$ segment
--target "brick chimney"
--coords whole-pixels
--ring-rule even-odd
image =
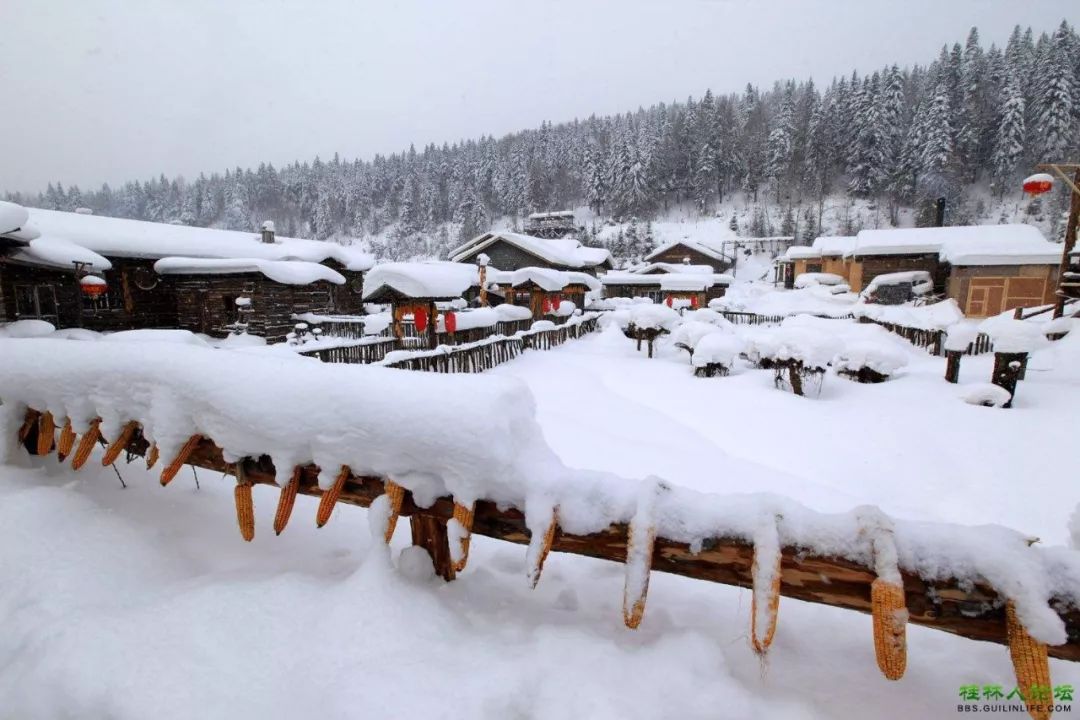
[[[261,239],[263,243],[273,244],[275,241],[275,226],[273,221],[267,220],[262,223],[261,228]]]

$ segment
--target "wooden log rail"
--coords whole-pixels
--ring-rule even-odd
[[[906,326],[865,317],[861,317],[859,322],[874,323],[907,340],[917,347],[925,348],[932,354],[936,356],[945,356],[944,348],[945,330],[925,329]],[[993,352],[993,344],[990,336],[985,333],[979,333],[963,355],[978,355]]]
[[[332,363],[365,364],[378,362],[385,358],[388,353],[396,348],[397,344],[394,338],[379,338],[364,342],[354,341],[345,341],[340,345],[298,352],[302,355],[317,358],[323,362]]]
[[[1007,645],[1006,602],[986,585],[944,581],[928,581],[910,573],[900,571],[909,622],[975,640]],[[874,569],[842,558],[816,555],[803,547],[781,547],[779,593],[785,597],[867,613],[871,613],[871,586],[877,577]],[[652,548],[651,570],[743,588],[753,588],[754,547],[743,539],[719,536],[706,540],[696,552],[688,544],[655,536]],[[448,580],[455,576],[455,565],[447,548],[446,524],[455,514],[454,498],[442,497],[429,507],[418,507],[410,493],[395,485],[401,516],[410,518],[414,544],[426,547],[438,573]],[[333,491],[322,491],[317,484],[318,468],[311,465],[295,468],[296,492],[330,501],[368,508],[391,484],[381,478],[355,475],[343,468]],[[551,533],[551,550],[625,564],[631,528],[618,524],[588,535],[568,534],[556,525]],[[268,455],[235,463],[225,462],[221,449],[208,438],[195,437],[185,463],[235,476],[239,483],[276,485],[276,470]],[[471,510],[471,533],[525,546],[531,540],[523,512],[515,508],[502,508],[482,499]],[[1080,662],[1080,610],[1057,599],[1051,604],[1065,623],[1068,642],[1046,648],[1051,657]],[[56,448],[47,437],[39,444],[40,413],[29,409],[22,431],[22,444],[33,455]],[[125,428],[126,442],[121,441],[129,459],[154,453],[135,422]],[[65,443],[62,435],[58,444],[72,448],[73,437]],[[115,443],[99,442],[119,451]],[[49,417],[50,431],[55,427]]]
[[[764,315],[748,312],[720,310],[720,313],[724,318],[735,324],[757,325],[776,324],[781,324],[785,318],[801,315],[807,315],[824,319],[846,320],[855,318],[852,314],[848,314],[837,316],[827,315],[815,313],[793,313],[786,315]]]

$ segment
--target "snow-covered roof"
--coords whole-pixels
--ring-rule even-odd
[[[326,266],[315,262],[292,260],[267,260],[255,258],[210,258],[166,257],[155,262],[154,268],[157,273],[164,275],[209,275],[259,273],[270,279],[283,284],[296,285],[305,285],[319,281],[326,281],[336,284],[343,284],[347,281],[341,274]]]
[[[366,300],[377,295],[383,289],[390,289],[406,297],[445,299],[461,297],[470,288],[479,284],[479,274],[476,266],[456,262],[431,261],[410,263],[402,262],[393,262],[376,265],[364,276],[363,297]]]
[[[19,229],[26,225],[29,216],[27,210],[18,204],[5,201],[0,201],[0,235],[9,233]]]
[[[846,255],[855,245],[857,237],[853,236],[823,236],[816,238],[813,242],[812,247],[819,252],[822,257],[840,257]]]
[[[601,290],[601,284],[597,278],[587,273],[575,271],[567,271],[568,284],[577,285],[585,285],[591,290]]]
[[[37,229],[43,238],[67,241],[107,257],[132,257],[154,259],[169,257],[258,259],[263,260],[298,260],[316,263],[334,259],[348,270],[363,271],[374,265],[373,255],[356,248],[331,242],[277,236],[274,243],[264,243],[258,233],[212,229],[30,208],[28,212],[30,225]],[[10,232],[5,237],[13,237]]]
[[[528,267],[502,274],[512,287],[518,287],[531,282],[546,292],[555,292],[561,290],[569,284],[569,278],[565,272],[545,268]]]
[[[734,277],[728,274],[716,273],[703,274],[693,273],[674,273],[645,275],[638,272],[620,271],[610,271],[600,276],[599,281],[603,286],[638,285],[642,286],[653,285],[658,286],[664,290],[701,290],[718,285],[731,285],[734,281]]]
[[[785,260],[792,261],[800,259],[815,259],[821,257],[821,252],[816,248],[809,246],[789,246],[782,257]]]
[[[603,286],[614,285],[658,285],[662,275],[644,275],[639,273],[626,271],[610,271],[598,277]]]
[[[538,219],[568,218],[573,219],[575,215],[574,211],[570,210],[561,211],[539,212],[530,214],[527,218],[531,220]]]
[[[12,261],[52,266],[68,270],[74,270],[77,262],[86,265],[96,271],[109,270],[113,266],[108,259],[86,248],[63,239],[39,237],[31,240],[11,256]]]
[[[688,238],[682,238],[682,239],[671,241],[660,246],[645,256],[644,260],[650,260],[671,249],[678,246],[683,246],[689,249],[694,250],[706,256],[725,263],[730,263],[730,258],[724,255],[724,250],[722,242],[709,240],[692,240]]]
[[[864,230],[858,234],[856,243],[847,254],[857,256],[882,255],[921,254],[937,253],[941,260],[956,265],[1002,265],[1051,263],[1061,255],[1060,247],[1047,242],[1037,228],[1022,224]]]
[[[611,257],[608,249],[586,247],[574,238],[546,239],[518,233],[500,231],[483,234],[450,251],[449,256],[450,261],[461,262],[499,241],[505,242],[549,263],[569,268],[585,268],[598,266],[610,261]]]
[[[658,271],[665,273],[711,274],[715,271],[711,265],[699,264],[678,263],[654,262],[633,270],[633,272],[644,274],[654,273]]]
[[[690,274],[668,274],[659,276],[661,290],[666,291],[700,292],[713,285],[711,276],[706,276]]]

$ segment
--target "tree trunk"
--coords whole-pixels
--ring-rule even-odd
[[[946,352],[947,362],[946,367],[945,378],[948,382],[956,384],[958,381],[960,366],[960,361],[962,354],[960,351],[950,350]]]
[[[1017,383],[1021,378],[1027,358],[1028,353],[995,353],[995,359],[992,378],[992,383],[1008,391],[1012,397],[1003,407],[1010,408],[1015,395]]]
[[[788,366],[789,379],[793,393],[800,396],[804,395],[800,371],[801,367],[800,363],[791,362]]]

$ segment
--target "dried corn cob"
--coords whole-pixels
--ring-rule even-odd
[[[774,561],[775,565],[770,586],[767,591],[767,620],[768,624],[763,636],[759,638],[758,627],[758,598],[762,589],[755,586],[752,592],[751,617],[751,643],[756,653],[763,654],[767,651],[773,640],[776,631],[781,580],[781,555],[776,552]],[[758,554],[755,547],[752,574],[754,578],[759,577],[757,568],[759,560]]]
[[[871,597],[875,653],[878,666],[887,679],[898,680],[903,676],[906,668],[906,624],[907,616],[905,596],[903,587],[879,577],[871,584]]]
[[[276,535],[280,535],[287,525],[292,513],[300,482],[302,471],[301,466],[295,466],[291,478],[281,490],[274,522],[274,530]]]
[[[348,466],[343,465],[331,488],[323,492],[317,512],[316,521],[317,527],[322,528],[329,519],[346,481],[351,474]]]
[[[1006,605],[1006,618],[1007,638],[1018,687],[1022,696],[1027,702],[1029,714],[1036,720],[1047,720],[1051,715],[1048,701],[1035,698],[1032,689],[1037,687],[1044,693],[1050,691],[1051,683],[1046,645],[1037,641],[1030,636],[1017,617],[1013,601],[1008,601]]]
[[[190,455],[203,437],[198,434],[193,434],[181,448],[172,462],[163,469],[160,479],[161,486],[165,486],[174,479],[179,470],[186,462]]]
[[[50,412],[46,411],[39,418],[36,454],[41,456],[48,455],[51,451],[54,444],[55,436],[55,422],[53,416]]]
[[[110,466],[117,458],[122,451],[126,448],[139,424],[134,421],[129,421],[122,429],[115,440],[109,445],[104,454],[102,460],[102,466]]]
[[[627,558],[627,576],[624,588],[623,611],[625,624],[628,628],[635,629],[640,625],[644,614],[656,534],[656,527],[651,527],[643,533],[639,533],[631,526],[628,539]],[[641,564],[635,567],[636,562]]]
[[[252,493],[252,486],[244,480],[235,485],[234,498],[236,509],[237,519],[241,534],[244,540],[249,542],[253,539],[255,530],[254,525],[254,515]]]
[[[405,494],[405,489],[401,486],[391,480],[387,479],[384,483],[384,491],[388,498],[389,502],[389,516],[388,514],[385,536],[385,542],[389,543],[392,539],[401,510]]]
[[[453,517],[461,526],[463,531],[459,539],[459,556],[457,560],[454,564],[454,569],[457,573],[461,571],[467,566],[471,535],[474,517],[474,505],[468,506],[455,502],[453,510]]]
[[[70,418],[67,418],[62,428],[57,444],[58,459],[62,461],[72,452],[76,438]]]
[[[71,466],[73,470],[79,470],[87,461],[95,445],[100,437],[100,428],[99,430],[100,419],[95,419],[80,439],[72,458]]]
[[[18,438],[20,443],[25,442],[32,428],[37,424],[39,415],[36,410],[27,409],[23,423],[18,432]]]
[[[147,470],[152,469],[159,459],[159,450],[157,444],[152,444],[148,449],[145,457]]]
[[[556,508],[552,513],[551,520],[543,536],[539,541],[540,545],[535,551],[536,553],[530,564],[529,573],[529,579],[531,588],[535,588],[539,580],[547,557],[553,545],[557,526],[557,521],[558,513]],[[532,551],[532,542],[530,538],[530,555]]]

